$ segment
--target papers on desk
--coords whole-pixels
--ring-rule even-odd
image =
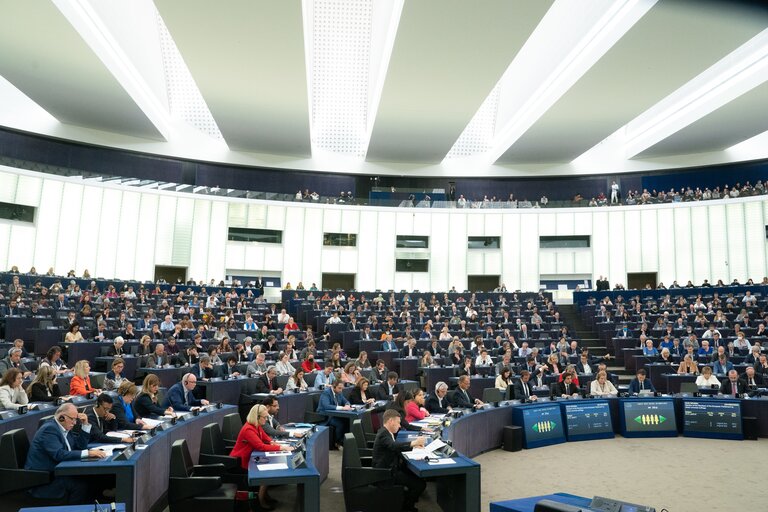
[[[290,456],[292,452],[286,451],[273,451],[269,452],[265,452],[265,456],[270,457],[286,456]]]
[[[161,420],[152,419],[146,418],[142,419],[146,428],[151,429],[157,427],[157,426],[162,424],[164,422]]]
[[[120,430],[122,431],[117,431],[107,432],[106,435],[113,438],[122,439],[128,437],[132,437],[133,433],[136,432],[140,432],[137,430]]]
[[[304,435],[311,430],[311,426],[310,428],[301,427],[289,428],[291,427],[287,427],[285,428],[286,432],[287,432],[293,436],[299,437]]]
[[[409,452],[404,452],[404,456],[411,460],[423,460],[429,456],[433,454],[434,451],[446,445],[446,444],[438,438],[427,445],[423,448],[417,448]]]
[[[429,464],[432,465],[447,465],[454,464],[456,463],[455,459],[451,458],[440,458],[438,459],[430,459]]]
[[[128,446],[125,444],[107,444],[103,445],[99,445],[91,449],[100,450],[106,452],[107,457],[112,457],[114,449],[123,449]]]
[[[284,463],[269,463],[267,464],[257,464],[256,466],[259,471],[288,470],[288,465]]]

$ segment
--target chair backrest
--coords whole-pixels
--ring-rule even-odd
[[[228,455],[224,446],[222,434],[218,424],[216,423],[212,423],[203,427],[201,434],[200,454],[219,455]]]
[[[366,434],[375,434],[373,426],[372,418],[373,410],[369,409],[362,414],[360,418],[363,431]]]
[[[223,439],[236,440],[243,425],[239,413],[231,413],[223,417],[222,430],[221,434]]]
[[[446,399],[448,404],[453,404],[454,402],[454,397],[456,393],[456,390],[448,390],[446,394]]]
[[[487,388],[483,390],[483,396],[482,400],[487,403],[498,402],[503,400],[503,396],[501,391],[496,388]]]
[[[344,437],[342,459],[342,469],[351,468],[359,468],[362,466],[358,451],[357,442],[353,434],[351,433],[346,433]]]
[[[186,478],[190,476],[189,468],[193,467],[193,464],[186,441],[187,440],[181,439],[174,442],[171,449],[170,472],[169,476],[173,478]]]
[[[26,433],[24,429],[14,429],[3,434],[0,438],[0,468],[7,469],[23,469],[25,464],[30,444]]]
[[[285,389],[287,385],[288,381],[290,377],[289,375],[281,375],[276,377],[276,382],[278,387],[281,388]]]
[[[38,423],[38,428],[39,428],[46,422],[54,418],[54,415],[52,414],[50,415],[48,415],[41,417]]]
[[[356,441],[357,446],[358,450],[367,448],[367,442],[366,444],[365,434],[363,430],[361,419],[355,419],[352,424],[351,431]]]
[[[683,393],[695,393],[699,391],[698,387],[695,382],[682,382],[680,385],[680,392]]]

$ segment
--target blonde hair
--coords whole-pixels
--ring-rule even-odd
[[[267,411],[267,407],[261,404],[255,404],[251,409],[246,417],[246,421],[252,425],[257,426],[258,424],[258,419],[263,412]]]
[[[84,367],[90,363],[86,360],[81,360],[76,362],[73,370],[75,375],[84,379],[84,378],[88,377],[88,372],[85,371]]]
[[[119,395],[123,397],[130,395],[135,397],[137,393],[137,389],[136,385],[132,382],[125,379],[119,386],[117,391]]]
[[[112,369],[121,364],[125,365],[125,361],[121,358],[115,358],[112,363],[111,365]]]
[[[149,395],[152,399],[152,401],[156,403],[157,400],[156,395],[150,392],[149,389],[151,386],[160,384],[160,380],[158,376],[154,374],[149,374],[143,379],[141,394],[145,394]]]
[[[39,383],[46,387],[47,389],[52,390],[56,374],[52,367],[46,365],[38,368],[37,374],[34,379],[27,387],[26,392],[29,398],[31,397],[32,387],[35,383]]]

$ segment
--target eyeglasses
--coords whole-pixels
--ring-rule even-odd
[[[72,421],[77,421],[78,417],[76,416],[73,417],[73,416],[64,415],[64,417]]]

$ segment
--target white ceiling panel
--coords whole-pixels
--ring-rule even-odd
[[[0,0],[0,16],[5,22],[0,33],[0,74],[17,88],[61,122],[151,139],[163,139],[158,130],[53,3],[47,0]]]
[[[766,27],[766,17],[746,15],[738,4],[727,10],[722,4],[703,2],[692,8],[692,2],[664,0],[658,3],[521,137],[499,158],[498,163],[567,162],[583,153],[744,43]]]
[[[302,3],[298,0],[232,0],[224,3],[201,0],[156,0],[156,5],[229,147],[233,149],[285,155],[308,155],[310,151],[309,119],[302,11]]]
[[[552,0],[530,1],[486,0],[482,2],[468,2],[461,0],[421,0],[406,2],[401,15],[398,31],[367,155],[368,160],[441,162],[551,5]]]
[[[768,83],[764,83],[673,134],[639,154],[634,158],[642,158],[680,154],[688,154],[725,149],[768,130],[768,109],[755,109],[755,105],[763,105],[768,108]],[[730,128],[726,130],[721,128],[725,126]]]

